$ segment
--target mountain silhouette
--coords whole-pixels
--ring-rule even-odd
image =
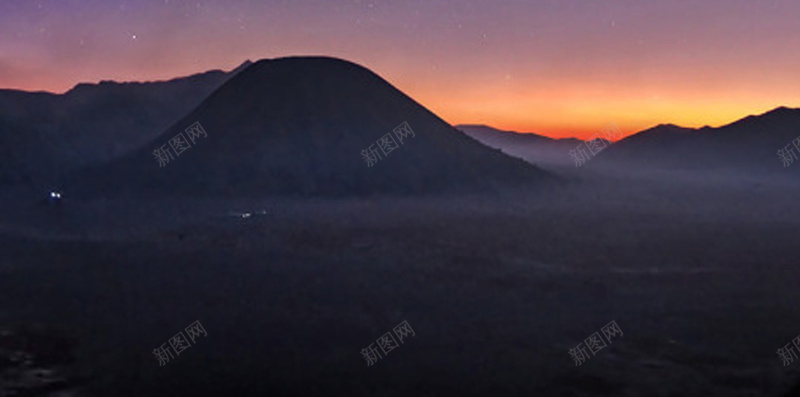
[[[770,172],[779,171],[782,167],[776,152],[800,136],[800,109],[780,107],[760,115],[750,116],[721,127],[685,128],[669,124],[663,124],[632,135],[616,143],[602,153],[598,158],[597,165],[634,165],[638,169],[735,171],[758,172]]]
[[[229,73],[217,70],[167,81],[138,83],[120,83],[105,81],[95,84],[80,83],[64,94],[0,90],[0,184],[14,184],[35,182],[44,183],[54,180],[63,173],[75,168],[109,160],[126,154],[146,143],[192,109],[229,78],[250,65],[249,60]]]
[[[484,125],[458,125],[457,128],[473,138],[490,147],[502,150],[506,154],[519,158],[536,165],[554,167],[573,166],[574,162],[569,158],[569,151],[579,146],[583,141],[573,138],[555,139],[533,133],[523,133],[500,130]]]
[[[547,173],[522,161],[488,148],[457,130],[369,70],[348,61],[324,57],[292,57],[257,61],[224,84],[191,112],[141,149],[117,161],[87,170],[74,180],[82,190],[102,194],[139,194],[152,193],[238,196],[283,195],[320,195],[423,194],[450,191],[470,191],[528,184],[547,178]],[[200,123],[208,137],[198,139],[191,147],[161,167],[152,152],[195,123]],[[413,136],[407,136],[389,155],[381,153],[375,142],[403,123],[413,129]],[[370,167],[360,154],[371,145],[379,151],[381,159]]]

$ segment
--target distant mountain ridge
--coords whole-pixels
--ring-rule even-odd
[[[573,138],[555,139],[533,133],[523,133],[500,130],[484,125],[474,125],[466,124],[455,126],[461,131],[484,144],[490,147],[498,149],[509,155],[522,159],[530,163],[543,166],[558,167],[570,166],[574,164],[568,155],[569,151],[579,146],[583,141]]]
[[[592,159],[591,167],[620,167],[633,170],[646,170],[713,171],[717,170],[778,173],[782,167],[775,153],[800,135],[800,109],[779,107],[759,115],[751,115],[721,127],[686,128],[671,124],[661,124],[628,136],[606,147]],[[567,153],[583,142],[576,139],[554,139],[534,134],[499,130],[483,125],[459,125],[459,129],[490,147],[501,149],[505,153],[538,165],[556,167],[575,166]]]
[[[628,165],[633,164],[642,169],[683,170],[737,170],[759,172],[779,172],[782,167],[775,153],[800,135],[800,109],[779,107],[762,114],[749,116],[720,127],[685,128],[669,124],[659,125],[632,135],[618,142],[603,152],[598,159],[598,165]]]
[[[9,90],[0,90],[0,184],[39,183],[56,180],[58,176],[75,168],[116,158],[140,146],[151,139],[172,123],[192,109],[228,79],[251,64],[247,61],[229,73],[217,70],[165,81],[120,83],[105,81],[95,84],[82,83],[63,94]]]
[[[488,139],[496,138],[498,135],[510,140],[517,140],[521,142],[532,141],[555,141],[556,139],[528,132],[521,132],[497,129],[487,125],[481,124],[460,124],[455,127],[461,130],[467,132],[472,135],[485,137]],[[567,139],[574,140],[573,138],[565,138]]]

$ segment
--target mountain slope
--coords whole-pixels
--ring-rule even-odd
[[[546,173],[524,162],[488,148],[458,131],[366,68],[339,59],[320,57],[292,57],[257,62],[227,82],[198,107],[144,148],[125,158],[86,172],[79,178],[84,189],[107,195],[111,192],[222,195],[328,195],[423,194],[447,191],[470,191],[525,184],[546,178]],[[151,152],[198,121],[207,133],[207,138],[201,138],[190,148],[161,168]],[[415,133],[370,168],[362,158],[361,152],[405,121]]]
[[[192,109],[228,79],[251,63],[247,62],[231,72],[213,71],[168,81],[140,83],[120,83],[104,81],[98,84],[79,84],[65,94],[36,93],[0,89],[0,184],[37,181],[44,183],[71,169],[116,158],[144,144]]]
[[[699,129],[685,128],[672,125],[660,125],[625,138],[602,153],[598,158],[598,165],[613,165],[634,166],[639,169],[684,170],[718,170],[765,172],[779,172],[782,166],[776,154],[777,150],[784,147],[800,135],[800,110],[781,107],[757,116],[749,116],[733,123],[718,128],[704,127]]]

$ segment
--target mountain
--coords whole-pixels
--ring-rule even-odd
[[[118,83],[104,80],[98,84],[79,84],[64,94],[0,90],[0,184],[34,182],[45,183],[72,169],[116,158],[146,143],[188,112],[231,77],[250,65],[249,61],[228,73],[217,70],[167,81],[138,83]]]
[[[368,69],[344,60],[324,57],[291,57],[256,62],[221,86],[195,109],[141,149],[119,160],[86,171],[75,179],[81,190],[98,194],[184,194],[248,196],[279,195],[319,195],[424,194],[448,191],[472,191],[530,184],[548,177],[547,173],[522,161],[488,148],[457,130]],[[160,168],[153,151],[198,121],[208,135]],[[360,153],[404,122],[414,131],[394,150],[369,167]]]
[[[570,150],[574,149],[580,145],[582,141],[574,138],[554,139],[532,133],[522,133],[500,130],[484,125],[458,125],[457,128],[473,138],[490,147],[498,149],[507,154],[524,160],[533,164],[553,167],[574,166],[574,162],[570,158],[568,154]]]
[[[614,144],[598,156],[597,165],[610,166],[619,165],[641,169],[677,170],[692,171],[702,170],[717,171],[779,172],[783,167],[776,154],[778,150],[784,147],[800,136],[800,109],[780,107],[756,116],[750,116],[721,127],[685,128],[669,124],[660,125],[630,136]]]
[[[607,169],[636,173],[646,171],[708,171],[730,173],[774,173],[792,172],[791,167],[784,169],[775,152],[800,137],[800,109],[780,107],[763,114],[750,116],[721,127],[686,128],[670,124],[662,124],[634,134],[612,144],[592,158],[591,168]],[[504,131],[481,125],[460,125],[459,129],[490,147],[501,149],[505,153],[545,167],[571,167],[575,164],[570,159],[568,153],[582,142],[573,138],[556,140],[535,134]]]

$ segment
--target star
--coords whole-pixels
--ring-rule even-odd
[[[132,39],[135,40],[137,39],[137,37],[134,33],[134,35],[132,35]]]

